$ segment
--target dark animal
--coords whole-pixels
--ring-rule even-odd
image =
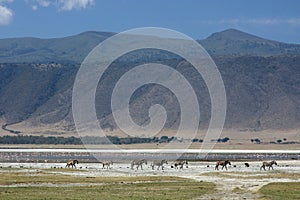
[[[174,167],[176,169],[178,169],[179,166],[179,169],[183,169],[184,164],[185,165],[189,165],[188,164],[187,160],[177,160],[176,162],[175,160]]]
[[[67,163],[65,167],[67,167],[69,168],[71,165],[73,169],[74,166],[76,169],[76,165],[74,164],[79,164],[78,160],[70,160],[68,161],[67,162]]]
[[[215,170],[219,170],[218,166],[219,168],[220,164],[222,167],[222,171],[224,168],[224,166],[227,171],[227,165],[231,165],[230,161],[228,160],[225,161],[219,161],[216,163]]]
[[[260,171],[262,169],[266,170],[266,167],[270,167],[268,168],[270,171],[271,167],[273,171],[274,170],[273,166],[274,164],[277,165],[277,162],[275,161],[267,162],[265,160],[260,168]]]

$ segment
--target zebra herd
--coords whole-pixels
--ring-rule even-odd
[[[162,169],[160,170],[164,170],[164,164],[168,164],[167,160],[163,159],[163,160],[153,160],[150,166],[153,171],[157,166],[157,170]],[[135,166],[137,171],[140,167],[140,169],[143,170],[143,164],[147,165],[147,160],[145,159],[141,159],[139,160],[133,160],[131,163],[131,168],[133,170]],[[172,168],[179,169],[183,169],[183,168],[185,164],[187,168],[188,166],[188,161],[186,160],[176,160],[171,167]],[[217,161],[216,165],[215,166],[215,170],[219,170],[219,166],[222,166],[222,170],[225,168],[227,171],[227,165],[231,165],[231,163],[228,159],[224,161]],[[265,160],[260,168],[260,170],[264,169],[265,171],[267,166],[269,171],[271,168],[273,171],[273,164],[277,165],[276,161],[267,162]],[[110,169],[113,164],[113,161],[103,161],[99,163],[102,164],[102,169]],[[76,164],[79,164],[78,160],[69,160],[65,166],[69,168],[71,166],[76,168]],[[250,167],[249,163],[245,163],[245,167]]]

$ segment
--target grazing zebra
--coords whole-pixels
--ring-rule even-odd
[[[183,169],[184,164],[188,165],[188,164],[187,160],[178,160],[176,161],[175,161],[174,165],[175,169],[178,169],[178,166],[180,166],[180,169]]]
[[[113,162],[111,161],[104,161],[99,163],[102,163],[102,167],[103,165],[102,169],[104,169],[106,165],[106,169],[109,169],[112,164],[113,166]]]
[[[78,160],[71,160],[67,161],[67,165],[66,163],[65,169],[67,166],[69,168],[71,165],[73,169],[74,166],[76,169],[76,165],[74,164],[79,164]]]
[[[136,167],[137,170],[140,166],[142,171],[143,170],[142,165],[145,164],[147,165],[147,160],[145,159],[141,159],[143,160],[133,160],[131,163],[131,169],[133,169],[134,165],[137,165],[137,169]]]
[[[154,167],[157,166],[158,166],[157,170],[159,170],[160,166],[161,167],[163,171],[164,167],[163,164],[167,164],[169,163],[165,160],[154,160],[151,164],[152,170],[154,170]]]
[[[227,164],[231,165],[230,161],[228,160],[224,161],[219,161],[216,163],[215,170],[219,170],[218,166],[219,167],[220,164],[222,167],[222,171],[225,166],[226,171],[227,169]]]
[[[269,171],[271,167],[273,171],[274,170],[272,165],[274,164],[277,165],[277,162],[276,161],[266,162],[267,161],[263,162],[262,166],[260,167],[260,171],[263,167],[264,170],[266,170],[266,166],[269,167]]]

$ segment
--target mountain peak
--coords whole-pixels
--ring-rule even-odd
[[[265,56],[280,55],[284,55],[288,54],[295,55],[295,54],[299,55],[300,51],[300,45],[292,44],[287,44],[280,42],[266,39],[247,33],[234,29],[228,29],[223,31],[214,33],[207,38],[200,41],[201,45],[212,55],[246,55]]]
[[[261,41],[266,41],[266,39],[261,38],[257,36],[235,29],[231,28],[232,29],[227,29],[223,31],[214,33],[207,38],[207,40],[242,40],[244,41],[249,40],[254,41],[258,41],[263,42]]]

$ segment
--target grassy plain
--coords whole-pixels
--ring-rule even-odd
[[[284,199],[293,200],[299,200],[300,198],[300,182],[286,182],[284,183],[270,183],[262,187],[258,192],[262,194],[262,199],[271,200],[286,200]]]
[[[63,173],[72,173],[73,169],[57,169],[39,170],[33,171],[2,169],[0,175],[0,194],[1,200],[24,199],[109,199],[191,199],[196,198],[213,192],[215,188],[215,184],[206,182],[199,182],[189,179],[170,176],[145,176],[123,177],[91,177],[67,175]]]

